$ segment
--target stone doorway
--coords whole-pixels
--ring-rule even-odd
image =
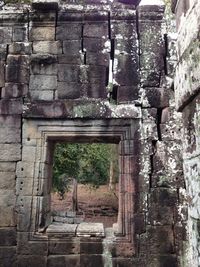
[[[50,194],[52,186],[52,175],[53,153],[55,143],[60,141],[73,142],[103,142],[119,144],[119,207],[117,223],[114,225],[113,229],[115,236],[127,242],[133,242],[134,238],[134,227],[131,221],[134,215],[135,189],[137,182],[138,173],[139,173],[137,156],[138,142],[136,139],[139,126],[138,121],[129,119],[121,120],[117,119],[105,120],[43,120],[24,119],[22,156],[22,160],[18,165],[18,170],[23,178],[18,178],[18,183],[20,186],[18,200],[20,207],[24,212],[20,214],[20,225],[26,226],[34,235],[44,236],[52,223],[51,216],[51,199]],[[58,226],[58,231],[53,228],[53,232],[62,238],[64,230],[64,235],[70,234],[76,236],[74,230],[67,229],[61,230]]]

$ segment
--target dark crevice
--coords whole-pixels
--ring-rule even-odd
[[[110,12],[108,12],[108,38],[111,39],[111,19]]]
[[[152,177],[154,170],[154,163],[153,165],[154,161],[154,156],[156,152],[156,145],[157,141],[156,140],[152,140],[152,148],[153,152],[151,156],[150,154],[150,166],[151,170],[149,176],[149,184],[150,190],[153,186],[152,185]]]
[[[108,86],[109,82],[109,67],[110,66],[106,67],[106,75],[105,84],[106,82],[105,86]]]
[[[180,195],[179,188],[177,188],[177,196],[178,204],[180,201]]]
[[[168,37],[168,35],[166,34],[164,34],[164,44],[165,52],[165,56],[168,57],[170,56],[169,51]]]
[[[113,89],[111,93],[111,99],[115,101],[117,101],[118,85],[113,85]]]
[[[81,34],[81,51],[84,52],[84,46],[83,41],[83,37],[84,25],[82,25]]]
[[[86,52],[84,52],[83,57],[84,62],[83,62],[85,66],[87,64],[86,59]]]
[[[2,88],[0,88],[0,99],[2,99]]]
[[[114,60],[115,50],[115,40],[114,39],[110,39],[111,45],[110,59],[113,60]]]
[[[162,141],[162,136],[160,127],[162,115],[162,108],[158,108],[157,111],[157,122],[156,120],[157,126],[158,140],[161,141]]]
[[[139,19],[138,10],[136,10],[136,29],[138,37],[138,41],[140,39],[139,26]]]
[[[167,34],[164,34],[164,53],[163,57],[164,67],[164,72],[166,76],[168,73],[167,61],[167,57],[171,56],[169,55],[168,42],[168,38]]]

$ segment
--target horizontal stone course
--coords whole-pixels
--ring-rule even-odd
[[[0,227],[0,235],[1,237],[0,242],[0,246],[15,246],[17,242],[16,240],[17,236],[16,232],[16,228],[12,227]]]
[[[66,23],[66,24],[56,27],[56,40],[81,40],[82,34],[82,24],[80,23]]]
[[[17,161],[21,159],[21,145],[19,144],[1,144],[1,148],[0,161]]]
[[[29,32],[29,37],[30,41],[54,41],[55,37],[55,27],[33,27],[29,29],[30,33]]]
[[[30,55],[32,52],[32,43],[28,42],[15,42],[9,45],[9,54],[14,54],[27,55],[25,54]]]
[[[57,76],[53,75],[31,75],[30,78],[30,82],[29,86],[30,90],[55,90],[57,86]]]
[[[2,172],[1,170],[0,175],[0,190],[4,190],[13,189],[14,191],[16,182],[15,179],[16,177],[15,172]]]
[[[47,53],[55,55],[58,54],[62,54],[62,46],[60,41],[34,41],[33,44],[33,53]]]
[[[23,65],[7,65],[6,68],[6,77],[5,75],[6,82],[23,83],[27,84],[28,82],[29,84],[29,68]]]
[[[28,85],[26,84],[20,83],[16,83],[10,82],[12,83],[5,83],[5,87],[2,88],[2,98],[9,99],[23,97],[21,96],[26,96],[28,92]]]

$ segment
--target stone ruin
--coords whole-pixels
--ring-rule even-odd
[[[200,267],[200,141],[199,137],[200,125],[200,100],[199,96],[200,58],[200,2],[196,0],[172,1],[172,10],[176,13],[177,33],[170,34],[165,31],[164,6],[160,1],[152,5],[137,1],[77,0],[63,3],[42,0],[33,1],[32,5],[4,5],[0,13],[0,143],[0,267],[61,267],[65,266],[98,267],[178,267]],[[118,219],[113,228],[105,229],[102,224],[81,224],[52,223],[52,216],[50,206],[51,199],[52,165],[54,144],[59,141],[74,142],[101,142],[119,144],[119,204]]]

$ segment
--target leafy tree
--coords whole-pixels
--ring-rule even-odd
[[[117,168],[118,170],[117,157],[117,150],[112,147],[117,145],[105,144],[99,144],[95,143],[91,144],[69,143],[60,143],[56,145],[54,154],[53,175],[53,188],[61,194],[69,189],[69,185],[74,178],[80,183],[85,184],[89,184],[94,187],[98,187],[100,185],[108,183],[109,179],[110,171],[110,164],[114,161],[113,167],[114,169],[113,173],[115,177],[113,181],[116,181],[118,176]]]

